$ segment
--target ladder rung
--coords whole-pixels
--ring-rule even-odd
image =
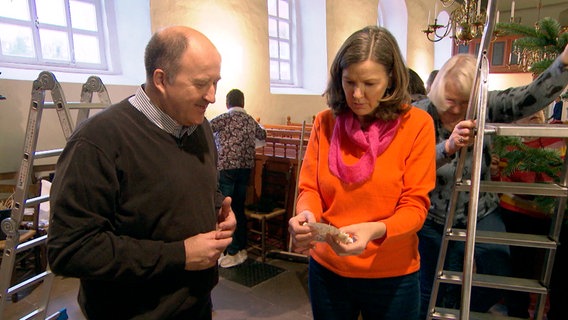
[[[45,202],[49,200],[49,195],[42,195],[44,196],[33,197],[35,198],[30,198],[25,201],[25,206],[32,206]]]
[[[480,181],[480,191],[485,192],[522,194],[561,197],[568,197],[568,188],[552,183],[534,183],[512,182],[488,181]],[[470,191],[471,185],[471,180],[465,180],[460,183],[455,185],[457,191]]]
[[[460,311],[456,309],[443,308],[439,308],[437,307],[432,314],[432,318],[435,319],[444,319],[455,320],[459,319]]]
[[[519,291],[541,294],[547,294],[547,288],[541,284],[538,280],[521,278],[499,276],[482,274],[473,274],[472,283],[473,286]],[[441,282],[455,284],[462,284],[463,273],[461,272],[444,270],[442,274],[438,278]]]
[[[16,247],[15,252],[18,253],[35,247],[39,245],[45,244],[47,239],[47,235],[43,235],[43,236],[38,237],[20,244]]]
[[[500,232],[478,230],[476,233],[476,243],[488,243],[529,247],[549,249],[556,249],[557,244],[546,235],[524,234],[520,233]],[[467,232],[465,229],[453,229],[447,234],[449,240],[466,241]]]
[[[54,313],[46,318],[46,320],[67,319],[68,319],[67,312],[68,311],[64,308]],[[62,318],[59,317],[62,316]]]
[[[61,148],[59,149],[47,150],[41,151],[37,151],[33,154],[36,159],[43,158],[58,156],[62,153],[63,149]]]
[[[18,320],[23,320],[34,319],[38,316],[39,316],[42,310],[41,311],[38,307],[37,309],[34,309],[34,310]]]
[[[44,271],[44,272],[37,274],[37,275],[30,278],[11,287],[7,290],[7,294],[10,295],[18,292],[38,283],[48,276],[51,272],[52,271]]]
[[[66,309],[62,309],[52,314],[45,318],[45,320],[69,319],[67,315]],[[24,316],[19,319],[20,320],[27,320],[36,319],[39,315],[45,311],[45,310],[38,308]]]
[[[103,109],[109,106],[108,104],[100,103],[91,103],[71,102],[67,102],[66,105],[68,109]],[[44,108],[48,109],[46,108],[52,109],[57,107],[55,103],[51,102],[45,102],[44,104]]]
[[[568,131],[566,125],[560,124],[547,124],[544,126],[541,124],[524,124],[498,123],[489,123],[485,125],[485,132],[503,136],[514,136],[521,137],[525,136],[542,137],[551,137],[568,138]]]
[[[437,307],[432,315],[433,319],[459,319],[460,311],[456,309],[442,308]],[[476,320],[493,320],[497,319],[502,320],[522,320],[522,318],[503,316],[496,317],[495,315],[488,313],[470,312],[469,315],[470,315],[469,319]]]

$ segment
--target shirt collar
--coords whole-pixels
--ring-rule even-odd
[[[144,85],[137,88],[137,90],[134,96],[133,96],[127,100],[138,110],[147,117],[150,121],[163,130],[180,139],[184,134],[190,135],[197,127],[197,125],[185,126],[180,125],[172,118],[153,104],[147,95],[144,90]]]
[[[242,107],[232,107],[227,111],[230,112],[241,112],[246,113],[246,110]]]

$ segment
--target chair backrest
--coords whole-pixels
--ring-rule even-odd
[[[292,162],[287,159],[267,159],[263,165],[261,187],[261,192],[258,210],[264,212],[272,211],[275,208],[286,208],[288,203],[288,198],[290,191],[290,184],[293,166]]]

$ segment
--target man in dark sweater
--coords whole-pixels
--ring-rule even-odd
[[[51,268],[58,275],[81,278],[78,301],[88,319],[212,319],[211,291],[218,281],[217,259],[231,242],[236,223],[230,198],[224,199],[217,186],[217,154],[211,128],[204,115],[207,106],[215,101],[215,94],[220,75],[221,56],[209,39],[196,30],[186,27],[169,27],[153,35],[145,51],[146,82],[133,96],[110,107],[87,120],[72,135],[59,159],[51,191],[51,206],[52,220],[49,228],[48,257]]]

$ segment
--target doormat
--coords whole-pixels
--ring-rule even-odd
[[[252,287],[269,279],[285,271],[285,269],[250,259],[247,259],[244,263],[230,268],[223,268],[219,267],[219,275],[223,278],[240,284],[248,287]]]

